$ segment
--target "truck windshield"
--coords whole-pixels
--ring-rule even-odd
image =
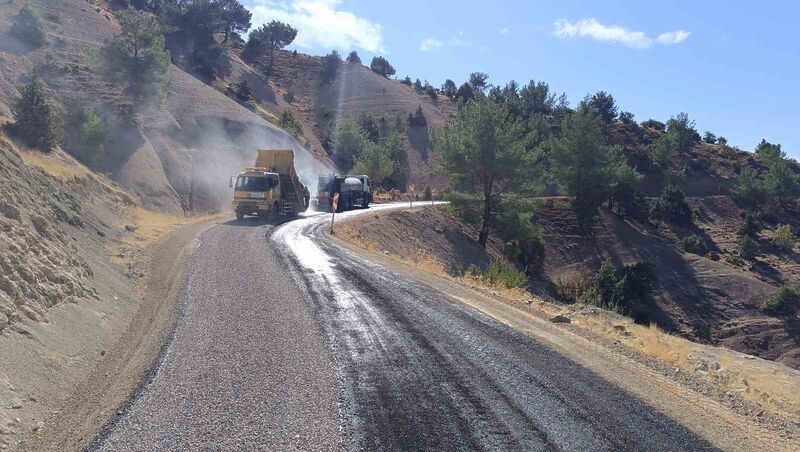
[[[239,176],[236,185],[236,189],[244,191],[266,191],[270,188],[277,186],[278,182],[276,178],[269,177]]]

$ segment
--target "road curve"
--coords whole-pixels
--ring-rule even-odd
[[[367,261],[322,237],[331,215],[320,215],[293,221],[278,227],[229,223],[205,232],[191,261],[185,307],[172,342],[149,382],[94,446],[99,450],[577,450],[711,450],[712,446],[676,422],[541,343],[429,287],[400,276]],[[337,215],[339,219],[361,214],[363,210]]]

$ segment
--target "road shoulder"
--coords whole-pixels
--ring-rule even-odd
[[[20,445],[22,449],[47,451],[84,450],[97,434],[130,399],[146,378],[168,340],[176,323],[183,297],[187,272],[187,261],[201,233],[218,223],[219,219],[187,225],[165,236],[149,247],[145,275],[136,286],[136,294],[130,295],[140,301],[128,325],[113,345],[103,351],[102,358],[83,380],[75,387],[61,408],[50,415],[44,422],[47,428],[22,438]]]

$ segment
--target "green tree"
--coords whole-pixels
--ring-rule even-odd
[[[360,64],[363,62],[362,61],[357,52],[358,51],[352,50],[348,55],[346,61],[349,63],[353,63]]]
[[[455,96],[455,99],[460,101],[465,104],[471,100],[475,97],[475,93],[471,86],[467,83],[463,83],[458,89]]]
[[[670,184],[664,188],[659,198],[656,202],[653,207],[652,213],[654,217],[670,221],[679,224],[686,224],[691,223],[692,219],[691,209],[685,199],[684,192],[678,186]]]
[[[677,153],[682,154],[688,153],[691,149],[692,145],[696,138],[699,139],[699,136],[696,130],[694,121],[690,120],[686,113],[680,113],[669,120],[666,125],[669,136]]]
[[[488,74],[481,72],[474,72],[470,74],[468,83],[474,92],[483,92],[488,86]]]
[[[19,90],[21,95],[13,105],[12,112],[15,122],[9,126],[11,133],[23,141],[26,145],[37,148],[45,152],[49,152],[57,145],[63,129],[61,119],[51,104],[47,93],[36,72],[34,70],[30,82]]]
[[[371,70],[380,75],[387,78],[391,76],[395,75],[396,71],[388,61],[382,56],[377,56],[372,59],[370,66]]]
[[[449,98],[454,98],[457,92],[457,88],[454,81],[448,78],[443,84],[441,88],[442,93]]]
[[[586,104],[590,111],[601,118],[606,124],[611,124],[617,116],[618,108],[612,95],[603,91],[599,91],[589,98],[585,99]]]
[[[405,189],[408,183],[409,173],[409,165],[407,152],[400,137],[399,132],[391,130],[382,143],[389,157],[392,167],[391,171],[384,183],[388,184],[389,188]]]
[[[620,146],[606,146],[605,127],[602,119],[584,104],[574,113],[567,116],[562,122],[562,134],[560,138],[551,142],[552,171],[556,181],[566,190],[569,195],[574,196],[573,207],[578,217],[579,225],[584,231],[588,231],[594,222],[598,207],[612,194],[617,183],[623,179],[629,179],[635,175],[626,162]]]
[[[115,13],[122,31],[101,49],[101,60],[103,72],[110,78],[127,83],[126,93],[137,105],[141,105],[146,101],[153,98],[162,101],[166,93],[166,73],[170,63],[170,54],[165,49],[165,41],[161,24],[156,16],[146,12],[131,8]]]
[[[95,165],[104,153],[105,125],[101,117],[94,112],[81,98],[73,98],[67,103],[66,107],[63,148],[82,162],[90,166]]]
[[[344,169],[349,169],[353,167],[354,161],[362,152],[365,146],[368,141],[356,118],[352,114],[347,114],[341,116],[336,122],[333,133],[334,152],[338,165]]]
[[[531,182],[531,176],[537,168],[534,162],[533,154],[524,148],[524,128],[518,119],[509,114],[507,108],[486,98],[479,98],[465,105],[459,112],[457,118],[447,121],[443,127],[434,130],[432,135],[434,147],[442,157],[444,170],[455,187],[482,194],[483,204],[482,224],[479,237],[479,244],[485,248],[487,242],[494,212],[495,202],[502,193],[511,190],[524,192]]]
[[[222,31],[223,35],[223,45],[228,42],[231,34],[241,34],[246,32],[251,26],[252,13],[237,0],[218,0],[221,10],[221,16],[223,27]]]
[[[161,16],[166,25],[166,48],[170,50],[171,55],[175,64],[208,77],[227,73],[230,67],[229,63],[225,54],[225,47],[219,44],[215,38],[215,34],[225,33],[227,25],[222,3],[215,0],[193,0],[189,1],[165,2]]]
[[[392,163],[387,148],[381,143],[375,143],[367,141],[360,155],[356,158],[355,165],[352,171],[357,174],[366,174],[374,184],[379,185],[392,173]]]
[[[648,154],[654,165],[663,170],[665,170],[669,167],[673,153],[673,142],[666,133],[655,140],[648,148]]]
[[[320,76],[322,83],[329,84],[335,80],[338,70],[342,64],[342,59],[337,50],[333,50],[329,53],[321,58],[321,65]]]
[[[763,138],[755,150],[756,155],[770,168],[779,162],[786,160],[786,155],[784,151],[782,151],[780,144],[773,144],[768,142]]]
[[[366,139],[374,143],[380,142],[381,137],[381,128],[378,121],[372,113],[366,112],[359,112],[354,115],[363,134]]]
[[[758,173],[754,170],[748,167],[743,170],[738,177],[736,185],[732,192],[734,196],[743,206],[748,212],[754,212],[761,208],[768,199],[769,192],[763,181],[758,177]]]
[[[266,51],[269,56],[269,67],[273,68],[275,52],[287,46],[293,42],[297,35],[297,30],[290,25],[273,19],[269,24],[264,24],[250,33],[248,41],[245,47],[245,54],[251,57]],[[340,63],[342,58],[339,58]]]
[[[703,142],[704,142],[708,144],[713,144],[717,143],[717,139],[716,135],[709,131],[706,131],[703,136]]]
[[[619,120],[625,124],[635,124],[634,118],[634,114],[628,111],[624,111],[619,114]]]
[[[408,122],[410,126],[416,126],[423,127],[427,126],[427,120],[422,109],[421,105],[418,105],[417,109],[413,115],[409,115],[409,120]]]
[[[46,36],[43,25],[39,16],[28,4],[25,4],[13,19],[9,33],[13,36],[30,45],[35,48],[41,47],[46,42]]]

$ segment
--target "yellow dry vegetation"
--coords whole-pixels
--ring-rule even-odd
[[[739,397],[759,404],[762,408],[796,418],[800,416],[800,372],[778,363],[758,358],[728,349],[694,342],[667,333],[654,325],[638,325],[631,320],[618,314],[592,307],[587,309],[568,311],[557,305],[542,302],[536,304],[543,310],[553,314],[560,313],[570,316],[573,323],[619,342],[624,345],[670,364],[680,371],[698,376]]]

